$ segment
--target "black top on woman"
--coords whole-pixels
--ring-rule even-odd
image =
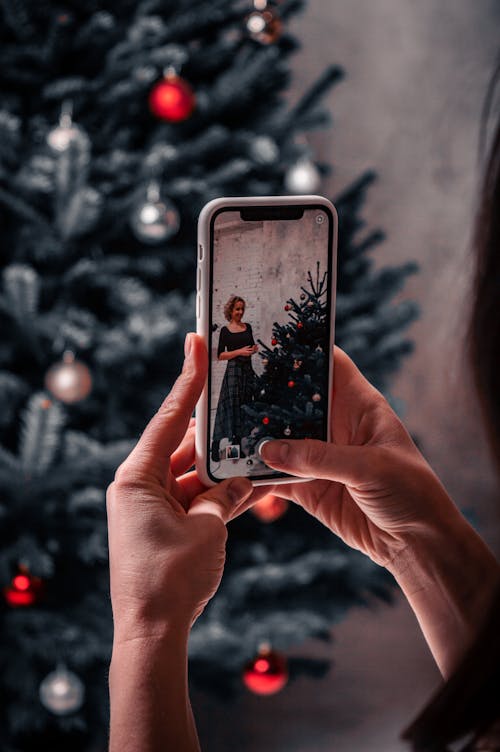
[[[231,444],[241,444],[242,432],[242,418],[241,407],[254,399],[256,376],[251,364],[251,357],[258,349],[253,337],[251,324],[241,322],[245,309],[245,301],[239,296],[231,295],[224,308],[224,314],[229,323],[221,329],[217,353],[218,360],[227,360],[227,365],[220,391],[212,440],[211,456],[213,461],[219,461],[219,446],[222,438],[227,438]]]

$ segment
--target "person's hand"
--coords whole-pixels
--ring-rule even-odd
[[[334,382],[331,433],[332,444],[316,440],[287,440],[271,441],[262,447],[261,454],[267,465],[300,477],[317,479],[310,482],[293,482],[267,489],[274,495],[291,499],[300,504],[352,547],[362,551],[378,564],[385,565],[391,562],[422,528],[449,524],[456,515],[456,508],[437,477],[419,452],[405,428],[385,399],[362,375],[350,358],[336,346],[334,354]]]
[[[249,345],[247,346],[241,347],[239,351],[242,356],[246,356],[246,357],[250,356],[255,352],[254,350],[254,346]]]
[[[268,466],[302,477],[316,479],[309,482],[292,482],[270,488],[269,493],[296,501],[351,546],[362,551],[393,574],[414,611],[430,648],[443,675],[448,676],[455,669],[465,650],[475,639],[483,619],[500,588],[500,569],[497,561],[482,539],[459,512],[435,474],[417,449],[406,430],[385,399],[363,376],[344,352],[335,347],[333,405],[330,443],[315,440],[271,441],[262,446],[261,455]]]
[[[233,478],[206,490],[194,472],[187,472],[194,462],[194,421],[191,416],[205,381],[207,369],[207,351],[200,337],[191,333],[186,340],[186,349],[190,348],[181,374],[163,403],[144,431],[136,446],[117,470],[114,481],[108,488],[107,501],[111,594],[115,631],[115,643],[161,634],[166,624],[192,625],[218,587],[224,567],[227,532],[225,524],[252,492],[252,485],[247,478]]]

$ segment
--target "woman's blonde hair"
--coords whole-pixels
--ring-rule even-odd
[[[231,322],[232,314],[233,310],[237,302],[241,302],[246,308],[246,303],[244,299],[240,296],[232,294],[224,306],[224,315],[227,320]]]

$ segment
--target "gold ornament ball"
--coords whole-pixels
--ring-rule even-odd
[[[55,397],[64,403],[71,404],[81,401],[87,397],[91,391],[92,387],[92,380],[90,372],[87,366],[80,361],[76,360],[73,353],[69,352],[65,352],[63,356],[63,360],[50,368],[47,373],[45,379],[45,385],[48,391]]]

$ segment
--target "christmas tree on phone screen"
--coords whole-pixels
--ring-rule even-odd
[[[327,405],[328,345],[329,326],[327,300],[327,271],[322,272],[317,261],[314,278],[309,270],[306,276],[307,284],[285,302],[283,307],[288,316],[287,323],[274,323],[271,339],[267,342],[259,340],[262,349],[260,353],[264,369],[257,381],[254,403],[242,407],[247,417],[244,435],[249,437],[247,450],[251,453],[260,440],[266,437],[323,438],[325,429],[325,405]]]

